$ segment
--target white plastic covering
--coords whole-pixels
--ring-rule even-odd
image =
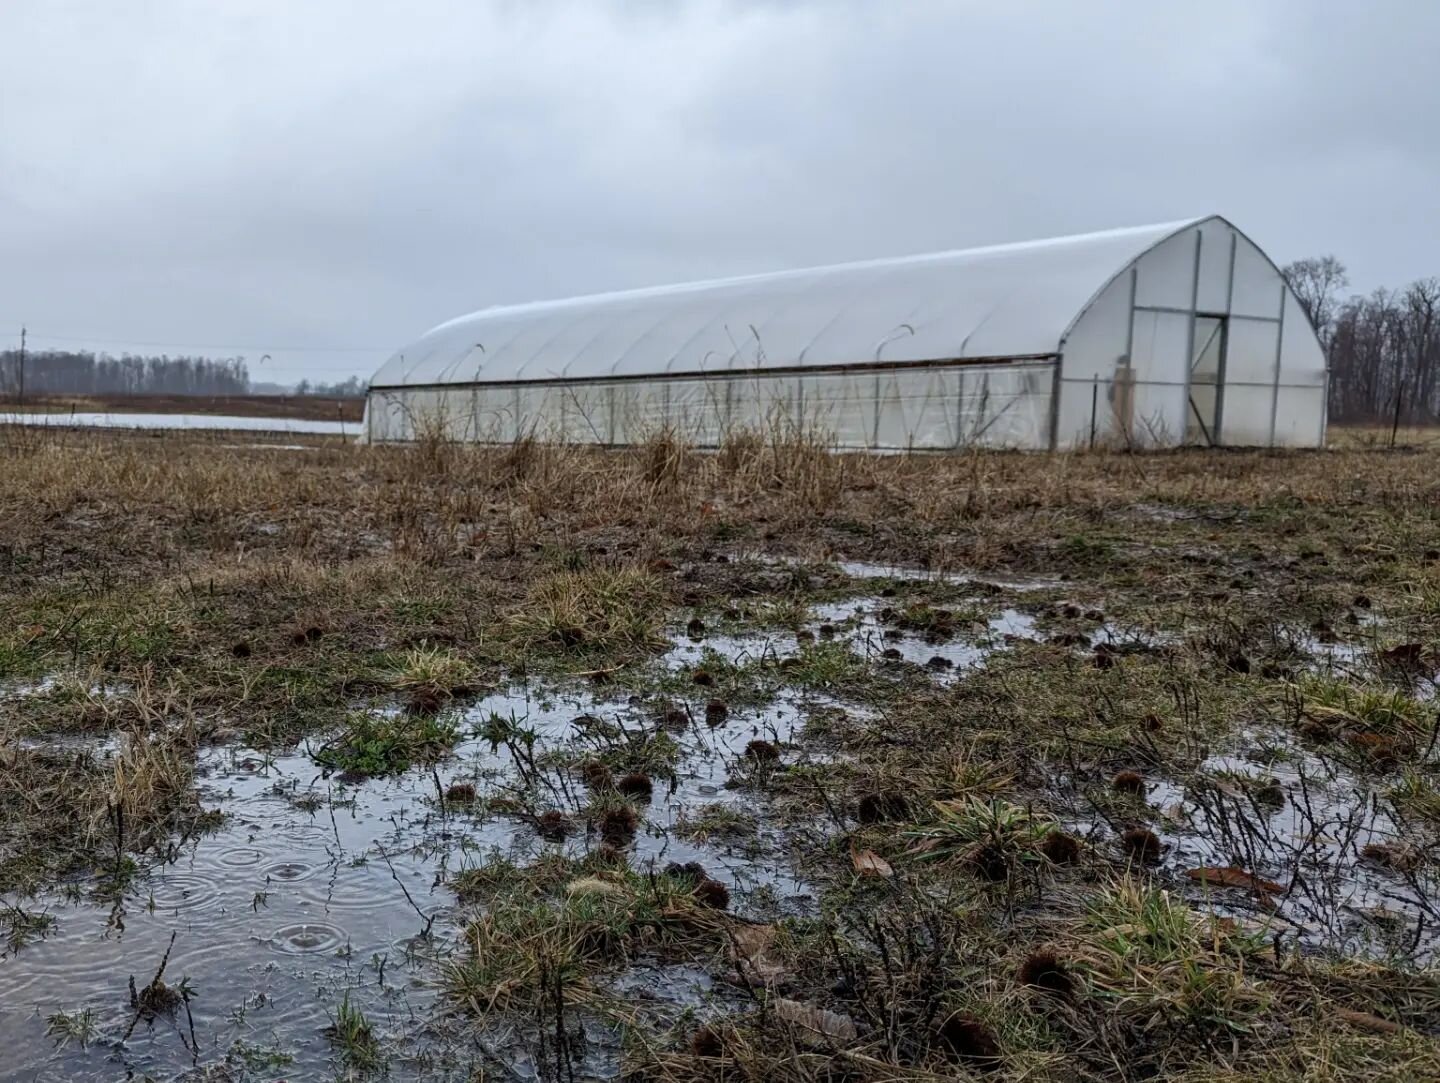
[[[1144,251],[1190,223],[1179,222],[1047,240],[485,309],[440,325],[394,355],[371,380],[374,387],[586,379],[743,370],[852,365],[857,363],[1053,356],[1070,323],[1105,283]]]
[[[825,429],[842,448],[941,449],[980,444],[1037,448],[1120,442],[1134,447],[1188,442],[1315,444],[1323,438],[1324,361],[1314,334],[1271,261],[1224,218],[1212,217],[1056,239],[481,310],[441,325],[391,357],[372,381],[365,422],[366,439],[406,441],[427,430],[466,440],[505,441],[524,435],[601,444],[634,443],[667,425],[701,446],[716,446],[732,431],[784,422]],[[1196,323],[1215,329],[1205,377],[1193,378]]]

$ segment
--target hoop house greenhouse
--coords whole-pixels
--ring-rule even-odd
[[[472,441],[508,441],[524,435],[595,444],[635,444],[667,425],[699,446],[718,446],[731,431],[788,422],[822,430],[845,449],[939,450],[981,445],[1038,449],[1086,446],[1266,445],[1317,446],[1325,439],[1325,357],[1306,314],[1271,260],[1225,218],[1214,217],[1040,241],[486,309],[440,325],[394,355],[377,373],[369,390],[364,433],[370,441],[404,441],[432,431]]]

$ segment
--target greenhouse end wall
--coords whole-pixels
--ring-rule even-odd
[[[371,441],[412,441],[429,434],[462,441],[504,443],[529,435],[561,442],[616,445],[636,444],[667,428],[699,447],[717,447],[734,431],[798,428],[823,435],[840,448],[893,451],[957,449],[974,446],[1035,449],[1050,446],[1055,360],[1029,360],[1021,362],[945,364],[773,375],[759,373],[718,377],[582,381],[372,389],[367,407],[366,438]]]
[[[1114,446],[1155,447],[1190,445],[1317,447],[1325,441],[1326,360],[1307,317],[1280,272],[1256,245],[1223,219],[1211,218],[1173,235],[1145,253],[1106,286],[1075,321],[1063,344],[1061,396],[1056,416],[1058,447]]]

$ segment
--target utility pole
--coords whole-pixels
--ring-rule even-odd
[[[19,354],[18,387],[17,401],[23,404],[24,398],[25,360],[27,329],[22,324]]]

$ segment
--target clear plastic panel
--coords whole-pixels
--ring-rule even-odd
[[[1273,390],[1272,386],[1242,385],[1237,386],[1226,382],[1221,425],[1221,443],[1230,446],[1264,446],[1270,444],[1270,424]]]
[[[371,402],[371,426],[375,440],[412,440],[436,431],[458,440],[505,443],[519,435],[576,443],[639,443],[667,427],[697,446],[718,447],[732,430],[792,425],[824,433],[839,447],[938,450],[974,445],[1043,449],[1048,444],[1054,368],[1050,364],[872,371],[849,374],[753,376],[730,379],[589,382],[376,393]]]
[[[1137,263],[1138,273],[1136,303],[1139,307],[1188,308],[1192,306],[1195,276],[1196,231],[1192,229],[1175,235],[1142,256]]]
[[[1137,311],[1134,315],[1134,328],[1131,363],[1136,382],[1160,382],[1184,385],[1190,358],[1190,316],[1183,313]]]
[[[1278,389],[1275,405],[1275,446],[1312,447],[1320,443],[1323,431],[1325,408],[1325,391],[1323,387],[1290,387],[1282,386]]]
[[[1319,387],[1325,384],[1326,361],[1321,347],[1297,298],[1287,291],[1279,383],[1286,385]]]
[[[1224,221],[1210,220],[1199,226],[1201,235],[1200,274],[1196,298],[1197,311],[1222,314],[1228,311],[1230,288],[1230,269],[1233,229]]]
[[[1273,385],[1278,346],[1279,324],[1274,321],[1232,317],[1229,323],[1226,351],[1225,376],[1228,400],[1232,388],[1245,385],[1262,385],[1267,391]]]
[[[1245,238],[1239,237],[1237,243],[1231,314],[1277,318],[1280,314],[1282,282],[1279,274],[1267,258]]]

